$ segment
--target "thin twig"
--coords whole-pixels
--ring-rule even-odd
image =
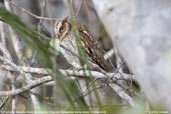
[[[51,34],[51,38],[55,38],[55,35],[53,31],[54,31],[54,27],[53,29],[54,25],[54,21],[52,20],[51,19],[49,23]],[[51,7],[50,2],[47,2],[47,6],[46,10],[48,18],[49,17],[53,17],[53,14],[51,13],[51,9],[50,5]]]
[[[38,16],[23,8],[24,7],[19,6],[15,3],[11,1],[10,4],[11,4],[17,8],[21,10],[31,16],[37,19],[48,20],[58,20],[55,18],[51,18]]]
[[[42,3],[41,13],[41,17],[44,17],[45,13],[46,4],[46,0],[43,0]],[[43,22],[43,19],[40,19],[38,25],[38,32],[39,34],[41,30],[41,26]]]
[[[81,92],[83,93],[79,96],[73,99],[73,103],[74,102],[78,99],[82,97],[84,97],[90,94],[96,90],[96,91],[101,88],[100,86],[95,88],[92,89],[92,90]]]
[[[9,98],[9,96],[6,96],[5,99],[3,99],[2,103],[0,105],[0,110],[1,110]]]
[[[77,12],[75,13],[74,17],[77,17],[81,9],[83,2],[83,0],[81,0],[81,2]]]

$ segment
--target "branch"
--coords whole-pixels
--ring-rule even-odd
[[[107,73],[107,71],[104,75],[103,71],[101,74],[101,72],[93,71],[82,70],[78,71],[72,70],[59,70],[63,75],[68,76],[68,75],[70,76],[72,75],[80,77],[81,76],[90,76],[90,72],[92,74],[94,78],[110,78],[114,76],[115,78],[115,79],[119,78],[131,80],[134,78],[132,78],[133,76],[129,74],[113,73]],[[21,66],[17,66],[17,65],[13,63],[9,60],[4,57],[0,56],[0,60],[7,64],[8,64],[8,66],[6,65],[1,65],[0,68],[7,69],[5,70],[15,71],[19,72],[25,76],[25,72],[29,73],[33,73],[42,74],[49,75],[52,71],[49,69],[39,68],[27,67]]]
[[[49,82],[53,80],[51,76],[45,76],[47,77],[43,77],[31,82],[29,82],[31,83],[19,89],[7,91],[0,91],[0,96],[11,96],[16,95],[29,90],[33,88],[41,85],[45,83]],[[110,84],[110,88],[111,86],[113,90],[114,89],[120,97],[127,101],[130,105],[134,107],[135,105],[134,100],[127,94],[126,94],[122,88],[115,84],[111,84],[110,82],[109,86]]]
[[[121,98],[125,100],[133,107],[135,107],[136,104],[135,103],[133,99],[126,93],[124,92],[126,91],[122,90],[124,89],[119,86],[115,84],[111,84],[111,82],[109,85],[113,90],[117,92],[117,93]]]
[[[34,81],[30,81],[30,84],[27,85],[19,89],[12,90],[8,91],[0,91],[0,96],[13,96],[21,93],[29,90],[33,88],[41,85],[48,82],[53,80],[51,76],[45,76],[47,77],[43,77],[38,79]]]
[[[107,76],[102,73],[95,71],[89,71],[83,70],[79,71],[67,70],[59,70],[61,73],[62,74],[67,77],[70,76],[83,77],[85,78],[90,77],[90,72],[93,77],[97,79],[110,79],[112,81],[117,81],[118,79],[131,80],[133,76],[129,75],[130,74],[112,73],[107,73]],[[50,74],[51,72],[51,70],[49,69],[40,68],[26,67],[22,66],[18,66],[13,63],[12,63],[5,58],[1,56],[0,55],[0,59],[10,65],[6,65],[1,65],[0,68],[11,71],[16,71],[22,73],[33,73],[42,74],[42,73],[46,74]],[[40,85],[51,81],[53,80],[51,76],[48,76],[40,78],[35,81],[30,81],[30,83],[22,88],[14,90],[8,91],[2,91],[0,92],[0,96],[4,96],[5,95],[10,96],[18,94],[24,92]],[[123,89],[115,84],[109,83],[111,84],[109,84],[112,88],[119,96],[127,101],[131,106],[135,106],[135,104],[132,99],[129,95],[125,93]],[[8,66],[11,65],[13,66],[11,67],[12,66]]]
[[[0,96],[13,96],[24,92],[29,90],[33,88],[41,85],[45,83],[49,82],[53,80],[51,76],[45,76],[47,77],[43,77],[31,82],[29,82],[31,83],[19,89],[7,91],[0,91]],[[111,87],[115,90],[120,97],[127,101],[130,105],[134,107],[135,106],[135,102],[134,101],[129,95],[124,92],[122,88],[121,88],[115,84],[109,84],[110,86]]]
[[[90,73],[94,78],[99,79],[106,79],[110,78],[114,80],[114,79],[116,80],[134,80],[134,75],[127,74],[123,73],[107,73],[108,76],[107,76],[100,72],[96,71],[81,70],[77,71],[79,70],[63,70],[61,69],[59,70],[63,76],[68,77],[68,76],[71,77],[86,77],[84,78],[90,77]],[[50,69],[44,68],[38,68],[23,66],[17,66],[18,68],[16,69],[8,65],[2,65],[1,64],[0,69],[2,69],[10,71],[20,72],[21,70],[25,72],[26,73],[42,74],[43,75],[50,75],[51,71],[52,72]],[[1,60],[1,56],[0,58]],[[114,75],[114,78],[113,77]]]

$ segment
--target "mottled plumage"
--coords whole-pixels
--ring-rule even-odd
[[[107,67],[106,62],[103,57],[103,55],[100,50],[97,43],[93,38],[89,31],[86,29],[85,25],[81,25],[80,23],[76,23],[77,26],[76,26],[80,36],[80,38],[83,48],[87,55],[89,60],[96,64],[104,70],[107,70]],[[66,18],[66,19],[58,21],[56,21],[54,25],[54,29],[56,36],[60,41],[62,45],[69,49],[77,54],[78,54],[77,46],[75,36],[74,38],[73,32],[73,28],[71,23],[69,19]],[[75,56],[73,55],[69,52],[62,48],[61,47],[61,51],[64,56],[70,64],[77,68],[81,67],[79,59]]]

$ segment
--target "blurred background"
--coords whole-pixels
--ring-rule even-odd
[[[169,97],[171,92],[169,89],[170,85],[170,52],[171,46],[170,33],[171,23],[170,18],[171,11],[170,7],[171,3],[169,0],[161,1],[163,0],[139,0],[135,1],[117,0],[112,1],[108,0],[21,0],[0,0],[0,65],[0,75],[2,79],[0,81],[0,110],[5,111],[74,111],[90,111],[88,113],[96,113],[91,111],[99,111],[99,114],[126,114],[165,113],[169,113],[171,101]],[[80,77],[80,70],[75,69],[69,64],[61,53],[54,55],[49,48],[49,41],[57,36],[54,35],[54,24],[55,20],[61,20],[67,17],[72,17],[71,11],[73,10],[76,21],[85,25],[98,43],[103,53],[109,69],[106,73],[99,71],[92,73],[92,78],[86,78],[81,76],[86,74],[84,71]],[[43,69],[36,68],[50,68],[52,72]],[[62,74],[59,70],[68,71]],[[87,83],[78,83],[83,80]],[[16,93],[19,88],[22,92]],[[5,91],[11,91],[11,93],[5,93]],[[76,72],[76,74],[73,73],[69,74],[68,72]],[[27,91],[23,91],[24,87]],[[111,76],[109,79],[107,76]]]

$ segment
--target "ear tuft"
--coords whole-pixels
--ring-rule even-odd
[[[67,17],[64,18],[63,21],[67,21],[71,19],[67,16]]]

